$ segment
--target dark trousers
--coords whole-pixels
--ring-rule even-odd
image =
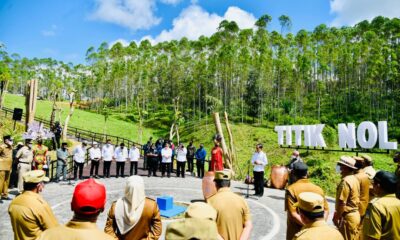
[[[174,159],[174,155],[172,155],[171,160],[170,168],[170,172],[173,172]]]
[[[124,177],[124,170],[125,162],[116,162],[116,177],[118,178],[120,176]]]
[[[93,176],[93,172],[95,172],[95,176],[98,176],[99,160],[91,160],[90,176]]]
[[[188,170],[191,174],[193,171],[193,162],[194,158],[189,158],[188,156],[187,160],[188,166]]]
[[[79,163],[75,161],[74,162],[74,179],[77,179],[77,174],[79,169],[79,179],[82,179],[83,169],[84,163]]]
[[[158,166],[158,159],[156,158],[149,158],[147,159],[148,163],[148,175],[149,177],[152,173],[154,177],[155,175],[156,177],[156,173]]]
[[[105,177],[109,178],[110,176],[110,171],[111,163],[113,162],[109,161],[104,161],[103,164],[104,162],[103,171],[103,177]]]
[[[204,161],[198,160],[196,162],[197,172],[197,176],[201,178],[205,177],[204,176]]]
[[[135,170],[134,174],[137,175],[138,166],[138,162],[132,161],[130,163],[130,175],[133,175],[133,169]]]
[[[181,162],[177,161],[177,177],[183,176],[181,177],[184,178],[185,176],[185,170],[186,162]]]
[[[262,196],[264,192],[264,171],[262,172],[253,172],[254,178],[255,194]]]
[[[162,177],[166,176],[165,175],[165,171],[167,171],[167,176],[170,177],[171,169],[170,165],[172,164],[170,163],[162,163],[162,172],[161,170],[162,174]]]

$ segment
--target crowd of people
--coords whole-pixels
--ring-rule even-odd
[[[78,183],[75,187],[71,201],[72,219],[64,225],[60,224],[49,205],[40,193],[44,190],[45,184],[49,179],[43,170],[33,170],[27,172],[23,175],[24,185],[24,192],[16,197],[10,204],[8,209],[15,240],[37,239],[44,240],[114,239],[159,239],[162,233],[162,223],[158,206],[154,200],[146,197],[144,181],[141,176],[132,176],[127,179],[123,196],[112,203],[108,213],[104,230],[99,229],[96,224],[98,217],[105,209],[107,192],[105,185],[92,178]],[[165,239],[169,240],[184,239],[203,239],[207,240],[234,239],[249,239],[252,228],[252,224],[249,207],[244,199],[230,190],[230,182],[232,177],[231,170],[215,171],[215,186],[219,191],[205,202],[196,202],[189,205],[185,213],[185,218],[181,221],[177,221],[168,225],[166,230]]]
[[[323,190],[308,179],[308,167],[299,156],[299,152],[295,151],[288,166],[291,175],[290,179],[292,183],[286,188],[285,207],[287,214],[287,230],[286,239],[320,239],[323,235],[323,239],[343,239],[347,240],[370,239],[400,239],[400,196],[396,196],[400,166],[396,170],[397,174],[385,171],[374,171],[373,162],[371,157],[367,155],[357,156],[341,156],[337,163],[336,170],[341,175],[341,180],[337,187],[334,214],[332,220],[336,228],[328,226],[326,222],[329,215],[329,207]],[[400,163],[400,154],[396,154],[394,161]]]
[[[101,149],[95,141],[89,150],[86,141],[75,147],[72,152],[74,164],[74,178],[82,178],[82,167],[87,153],[91,161],[90,178],[81,182],[76,186],[71,202],[71,208],[74,213],[71,221],[64,225],[60,225],[49,206],[39,193],[43,191],[45,182],[49,181],[44,170],[46,163],[41,160],[46,149],[39,141],[37,146],[32,146],[31,140],[26,140],[25,145],[17,144],[17,148],[13,150],[13,142],[10,136],[4,136],[4,144],[0,146],[0,191],[3,199],[8,201],[8,179],[11,172],[13,151],[18,161],[18,185],[22,192],[10,203],[9,212],[14,232],[15,239],[90,239],[94,237],[98,239],[158,239],[162,232],[162,224],[158,207],[155,201],[146,197],[143,177],[137,176],[137,163],[141,153],[136,145],[129,149],[122,143],[115,148],[109,140]],[[341,156],[337,162],[336,171],[342,178],[337,187],[333,219],[334,227],[327,224],[330,209],[324,191],[308,179],[308,165],[301,159],[299,151],[294,151],[287,167],[290,173],[284,204],[287,215],[286,239],[318,239],[322,236],[327,239],[349,240],[362,239],[400,239],[400,185],[398,179],[400,172],[400,164],[394,173],[383,171],[375,171],[372,158],[368,155],[354,156]],[[223,152],[216,137],[215,145],[211,151],[209,170],[215,172],[214,181],[216,193],[204,202],[190,205],[186,211],[184,220],[168,225],[165,239],[249,239],[253,226],[248,205],[244,199],[230,190],[232,172],[223,168]],[[162,176],[170,177],[174,155],[177,162],[176,176],[185,178],[185,171],[193,172],[195,159],[199,178],[204,176],[204,163],[207,153],[202,144],[197,150],[191,141],[186,148],[181,142],[176,149],[172,142],[159,140],[153,144],[151,140],[143,146],[144,160],[148,169],[148,176],[155,176],[160,169]],[[124,177],[125,162],[130,161],[130,176],[127,180],[123,197],[113,202],[109,210],[104,231],[98,229],[95,224],[99,214],[105,210],[106,196],[105,186],[96,180],[98,176],[99,160],[104,162],[103,176],[109,177],[112,160],[116,162],[116,177]],[[262,197],[264,192],[264,171],[269,163],[262,144],[257,144],[250,162],[253,166],[255,196]],[[66,180],[66,168],[67,158],[71,155],[63,142],[57,152],[57,176]],[[394,162],[400,163],[400,153],[393,158]],[[30,167],[24,168],[25,164],[29,166],[34,165],[34,171]]]

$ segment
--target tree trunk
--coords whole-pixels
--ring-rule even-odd
[[[7,80],[1,82],[0,95],[0,111],[3,107],[4,101],[6,91],[7,91],[9,81]]]
[[[226,145],[225,139],[223,133],[219,115],[218,111],[213,114],[214,121],[216,128],[217,133],[221,136],[221,146],[223,150],[225,158],[225,159],[224,163],[226,167],[232,170],[233,170],[232,168],[229,151]]]
[[[68,127],[69,121],[73,114],[74,110],[74,104],[73,106],[74,100],[74,96],[75,92],[71,92],[69,95],[70,100],[70,106],[69,113],[66,118],[65,121],[62,133],[62,139],[65,141],[67,139]]]
[[[34,119],[36,108],[37,94],[38,86],[38,81],[34,79],[33,79],[29,81],[27,85],[26,98],[26,131],[28,131],[28,125],[34,121]]]

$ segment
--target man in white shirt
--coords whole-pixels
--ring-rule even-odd
[[[172,150],[169,145],[169,143],[165,143],[165,147],[161,150],[162,164],[162,177],[166,176],[165,175],[165,171],[167,171],[167,175],[169,179],[170,176],[171,170],[170,164],[171,166],[172,158]]]
[[[134,175],[133,174],[133,167],[135,169],[135,173],[134,174],[137,175],[138,162],[140,155],[140,153],[139,148],[138,148],[134,145],[133,144],[129,151],[130,167],[130,176]]]
[[[102,149],[101,153],[104,166],[103,167],[103,177],[106,178],[106,177],[109,178],[110,176],[110,169],[112,161],[114,157],[114,148],[112,144],[111,145],[111,140],[107,139],[106,143],[102,148]]]
[[[74,169],[74,177],[75,181],[78,180],[77,176],[78,170],[79,168],[79,179],[83,179],[83,175],[82,177],[83,171],[83,167],[85,162],[87,150],[86,148],[87,144],[88,143],[84,142],[82,144],[75,147],[73,151]]]
[[[256,146],[256,150],[252,157],[251,162],[254,166],[253,173],[254,177],[255,195],[260,197],[263,196],[264,190],[264,169],[265,167],[268,163],[266,155],[262,150],[263,146],[262,144],[257,144]]]
[[[125,163],[129,156],[128,155],[128,149],[126,148],[124,143],[121,143],[120,146],[115,149],[114,157],[116,160],[116,178],[120,177],[118,176],[124,177],[124,169]]]
[[[93,147],[89,149],[89,157],[91,161],[90,176],[91,177],[99,178],[98,174],[99,162],[101,158],[101,151],[99,147],[97,142],[93,142],[92,146]],[[93,173],[94,171],[95,175],[93,177]]]
[[[187,159],[186,157],[187,153],[187,149],[184,147],[182,143],[179,143],[178,149],[176,150],[177,162],[177,177],[183,176],[181,177],[184,178],[185,176],[185,167]]]

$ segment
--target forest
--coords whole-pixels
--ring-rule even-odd
[[[390,137],[400,139],[400,90],[399,65],[400,49],[400,18],[377,17],[370,21],[363,21],[351,27],[334,28],[321,24],[312,31],[301,30],[296,33],[291,32],[291,18],[285,15],[279,16],[280,32],[267,30],[272,19],[269,15],[263,15],[256,21],[253,29],[240,29],[235,22],[223,20],[212,36],[202,36],[196,40],[181,39],[153,44],[148,40],[137,42],[133,41],[127,46],[117,43],[110,47],[105,41],[100,46],[87,48],[86,63],[80,64],[65,63],[54,59],[29,59],[7,51],[6,46],[0,45],[0,78],[2,93],[0,104],[1,108],[5,91],[16,94],[24,94],[26,83],[31,78],[39,79],[39,97],[49,100],[67,100],[69,93],[73,91],[81,107],[100,112],[106,109],[132,114],[137,121],[150,118],[160,111],[173,111],[177,124],[206,118],[216,111],[226,111],[233,122],[241,123],[264,124],[268,122],[279,124],[302,124],[323,123],[333,126],[341,122],[353,122],[387,120],[391,130]]]

